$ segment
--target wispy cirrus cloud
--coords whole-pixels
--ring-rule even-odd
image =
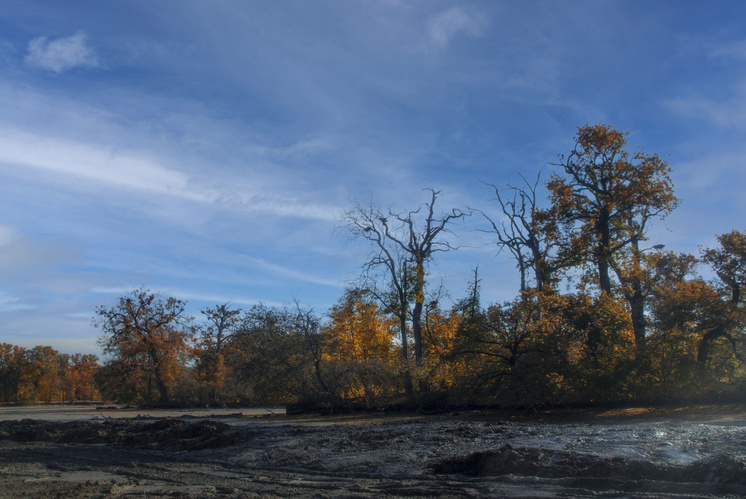
[[[264,300],[247,298],[239,296],[233,296],[223,293],[203,293],[181,288],[150,286],[143,286],[148,291],[154,293],[159,294],[163,297],[168,297],[172,296],[185,301],[208,302],[218,304],[229,304],[237,306],[252,306],[262,303],[271,306],[281,306],[282,302],[268,302]],[[114,295],[124,295],[140,288],[139,286],[130,287],[118,286],[113,287],[101,286],[97,286],[91,289],[91,292],[95,294]]]
[[[99,67],[98,57],[93,48],[88,45],[88,37],[84,32],[80,31],[68,37],[49,40],[45,37],[34,38],[29,42],[27,55],[24,60],[25,64],[30,67],[47,70],[59,73],[78,67]]]
[[[162,193],[170,193],[190,197],[197,196],[187,191],[188,177],[183,173],[166,168],[158,164],[150,158],[115,151],[113,148],[105,148],[75,141],[46,137],[5,129],[0,134],[0,162],[56,172],[88,180],[125,188]]]
[[[477,37],[482,35],[484,28],[484,20],[457,7],[453,7],[430,18],[428,25],[428,32],[431,42],[436,46],[441,48],[446,47],[457,35],[465,35],[471,37]]]
[[[337,280],[332,280],[318,277],[309,273],[295,270],[280,265],[274,264],[262,259],[251,257],[247,257],[248,261],[254,266],[269,273],[292,278],[300,281],[327,286],[340,288],[344,286],[344,283],[342,283]]]
[[[721,128],[741,128],[746,126],[746,79],[739,84],[730,97],[718,100],[702,96],[682,97],[665,101],[664,105],[676,114],[686,118],[698,119]]]
[[[284,216],[328,220],[334,220],[339,211],[338,207],[297,198],[291,194],[279,194],[275,186],[262,191],[240,181],[234,181],[233,186],[201,180],[181,171],[167,167],[146,152],[123,150],[72,140],[38,136],[34,134],[0,128],[0,168],[3,163],[56,173],[80,180],[108,186],[116,190],[138,191],[151,194],[172,196],[193,202],[216,204],[226,208]]]
[[[736,42],[720,44],[714,47],[709,51],[708,56],[709,60],[720,59],[746,59],[746,40],[741,40]]]
[[[691,91],[687,94],[664,101],[664,106],[679,116],[691,119],[698,119],[712,126],[723,128],[737,129],[746,127],[746,75],[743,71],[742,61],[746,60],[746,39],[737,41],[702,43],[706,46],[702,49],[710,66],[717,72],[727,68],[732,75],[730,81],[723,79],[716,88],[716,91],[700,92]],[[733,73],[732,69],[738,70]]]

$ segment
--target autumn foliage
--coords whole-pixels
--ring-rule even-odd
[[[88,354],[68,354],[60,353],[48,346],[38,346],[28,349],[6,343],[0,343],[0,402],[7,403],[61,402],[92,401],[99,398],[94,376],[99,368],[97,356]]]
[[[628,151],[627,134],[606,125],[580,126],[571,152],[559,160],[545,185],[527,182],[504,189],[492,185],[498,209],[451,209],[439,214],[434,206],[440,192],[428,188],[429,200],[403,214],[359,204],[344,217],[351,236],[371,246],[371,253],[358,284],[345,290],[338,302],[322,315],[296,304],[283,307],[257,305],[245,311],[228,303],[204,309],[200,318],[186,317],[184,301],[138,288],[121,297],[116,304],[96,310],[105,360],[100,368],[93,357],[60,355],[47,346],[27,350],[0,344],[0,376],[3,402],[72,400],[96,398],[143,403],[214,404],[299,404],[325,411],[411,407],[423,409],[478,405],[517,407],[696,400],[727,400],[746,395],[744,348],[746,320],[742,291],[746,281],[746,234],[737,230],[717,236],[717,244],[696,255],[674,253],[648,240],[650,227],[677,207],[668,165],[655,154]],[[451,225],[477,212],[483,214],[496,245],[516,261],[516,297],[503,303],[481,303],[479,270],[452,301],[447,291],[430,282],[430,268],[440,251],[453,251]]]

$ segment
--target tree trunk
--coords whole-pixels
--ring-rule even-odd
[[[167,387],[161,378],[160,373],[156,373],[155,377],[157,388],[159,392],[159,402],[164,404],[169,402],[169,396]]]
[[[721,337],[728,339],[731,344],[734,356],[740,361],[743,361],[743,357],[738,353],[736,339],[724,330],[722,327],[718,327],[704,334],[698,348],[698,352],[697,361],[700,367],[704,368],[708,359],[711,345],[714,340]]]
[[[321,373],[320,360],[317,355],[314,359],[314,366],[316,378],[319,383],[320,387],[323,392],[329,392],[328,388],[323,379]]]
[[[633,294],[627,298],[631,311],[631,318],[636,346],[640,346],[644,345],[646,336],[646,322],[644,312],[644,299],[641,290],[635,289]],[[639,282],[635,283],[635,288],[639,288]]]
[[[415,352],[415,362],[418,367],[423,365],[423,350],[422,333],[421,316],[423,308],[423,302],[417,299],[412,311],[412,328]]]
[[[405,389],[407,397],[411,398],[413,391],[413,387],[411,375],[409,368],[408,346],[407,342],[406,319],[406,313],[402,311],[403,312],[399,315],[400,327],[400,334],[401,338],[404,367],[404,375]]]
[[[611,281],[609,273],[610,246],[611,242],[610,231],[610,215],[607,207],[605,205],[601,210],[597,224],[597,229],[600,236],[600,240],[597,250],[597,256],[599,275],[599,284],[600,290],[609,294],[611,293]]]

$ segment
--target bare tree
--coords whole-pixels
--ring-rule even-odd
[[[507,190],[512,196],[505,196],[497,186],[484,182],[493,189],[504,219],[498,223],[480,210],[473,210],[482,214],[492,227],[488,232],[496,233],[498,239],[497,245],[501,251],[506,248],[510,251],[516,261],[520,273],[521,291],[528,291],[528,285],[527,272],[533,269],[534,287],[537,291],[542,291],[548,283],[550,273],[549,254],[551,247],[547,236],[556,227],[543,216],[543,211],[538,209],[536,195],[540,179],[540,173],[533,184],[529,183],[521,174],[525,187],[515,187],[508,184]]]
[[[217,353],[221,353],[226,337],[238,326],[240,321],[239,317],[241,313],[241,309],[230,309],[230,303],[226,303],[212,308],[205,308],[201,310],[208,323],[203,332],[203,335],[208,342],[213,345]]]
[[[450,231],[447,225],[468,214],[454,208],[448,213],[436,215],[434,207],[440,191],[426,188],[431,194],[431,199],[414,210],[403,214],[394,212],[390,209],[384,214],[375,204],[359,205],[344,214],[343,220],[353,237],[368,240],[373,247],[373,254],[364,267],[363,277],[370,279],[376,269],[383,269],[388,278],[394,299],[384,298],[384,293],[374,289],[374,293],[386,307],[396,306],[393,310],[399,318],[403,352],[407,359],[407,333],[406,326],[407,314],[411,319],[416,365],[423,365],[422,325],[421,320],[425,295],[425,280],[426,268],[435,253],[455,249],[443,236]],[[409,310],[410,301],[415,305]]]

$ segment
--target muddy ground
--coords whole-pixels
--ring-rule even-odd
[[[18,408],[0,408],[0,497],[543,497],[746,497],[746,406],[576,412],[562,411],[514,414],[477,411],[434,415],[411,414],[305,417],[245,411],[158,413],[112,409],[76,408],[73,416],[50,407],[27,409],[37,419],[24,419]]]

